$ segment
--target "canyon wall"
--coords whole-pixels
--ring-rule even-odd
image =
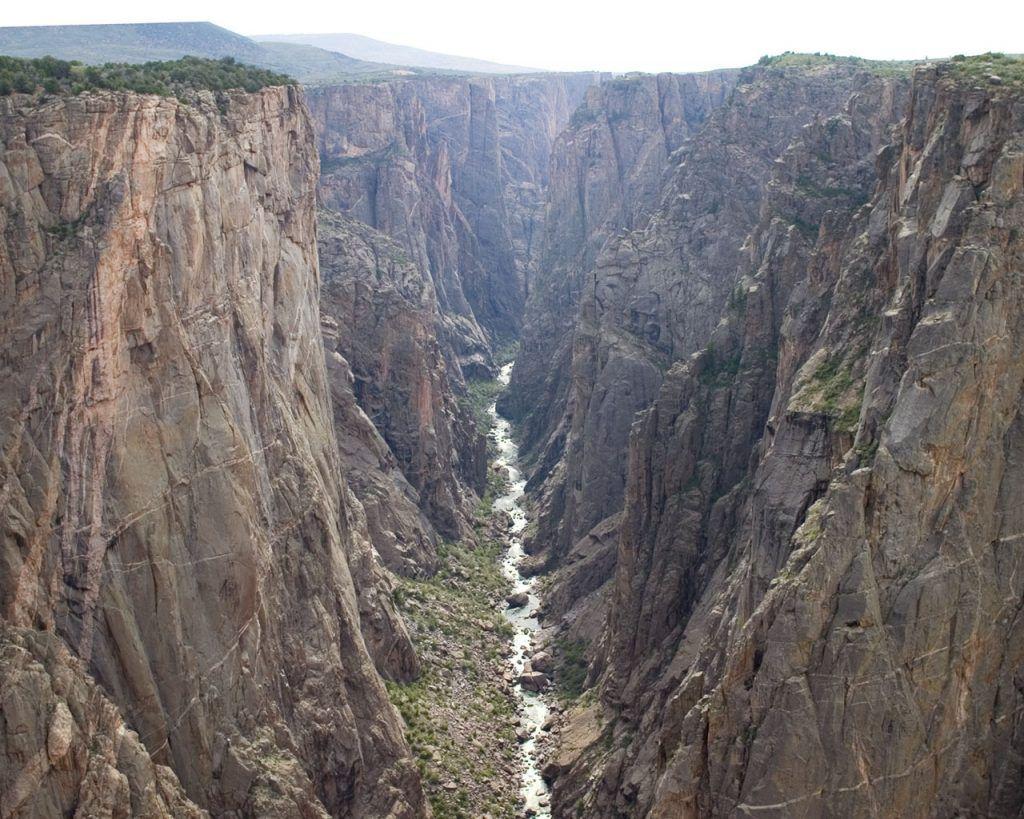
[[[521,323],[530,262],[541,219],[551,146],[588,88],[601,78],[596,73],[482,78],[446,77],[367,84],[353,84],[311,89],[308,97],[323,164],[319,198],[325,207],[348,214],[395,239],[434,287],[442,315],[439,335],[463,374],[490,372],[490,345],[514,339]]]
[[[1020,278],[1024,256],[1024,102],[1021,91],[947,65],[918,69],[911,88],[898,75],[866,78],[836,115],[812,117],[774,164],[756,225],[743,239],[735,287],[706,343],[667,370],[653,404],[633,426],[614,587],[594,673],[600,673],[597,702],[576,708],[548,771],[556,778],[554,815],[639,816],[854,816],[1017,815],[1022,809],[1024,713],[1019,676],[1024,659],[1019,508],[1023,320]]]
[[[586,622],[583,638],[594,640],[600,627],[588,599],[603,587],[607,595],[615,561],[616,529],[624,501],[629,433],[635,413],[651,405],[669,368],[707,343],[745,268],[745,239],[755,225],[778,158],[809,123],[840,111],[852,93],[873,76],[857,63],[838,61],[809,66],[758,67],[676,80],[684,90],[676,110],[696,112],[676,126],[674,140],[660,136],[666,130],[654,113],[674,108],[627,99],[626,114],[606,117],[614,123],[635,115],[644,132],[673,152],[662,175],[651,175],[642,164],[629,166],[647,182],[642,195],[615,196],[616,201],[635,202],[632,218],[612,218],[586,250],[562,267],[570,272],[548,291],[535,287],[529,312],[534,327],[556,327],[572,315],[568,330],[525,335],[524,350],[538,338],[556,339],[540,346],[561,353],[523,356],[517,382],[526,388],[524,407],[545,407],[525,414],[526,442],[535,461],[531,485],[538,498],[538,527],[526,546],[546,568],[565,567],[548,604],[551,615]],[[568,208],[587,212],[578,197]],[[554,372],[544,370],[547,360],[558,361]],[[577,138],[571,129],[565,137],[567,147]],[[581,122],[584,136],[595,126]]]
[[[435,569],[438,532],[454,540],[468,529],[468,489],[482,494],[487,470],[485,441],[456,400],[455,389],[436,332],[439,310],[431,280],[423,277],[395,241],[353,218],[326,210],[321,212],[319,245],[322,262],[321,311],[338,432],[349,479],[370,517],[376,546],[388,567],[405,575]]]
[[[573,331],[583,280],[605,242],[617,233],[642,226],[659,196],[669,157],[728,95],[739,72],[722,71],[705,74],[622,77],[590,88],[551,151],[546,219],[536,255],[536,274],[532,280],[521,337],[522,358],[514,369],[510,390],[501,398],[501,411],[518,422],[524,454],[547,463],[560,454],[564,436],[562,429],[571,363]]]
[[[384,440],[405,483],[391,504],[379,500],[392,494],[393,481],[356,481],[355,489],[375,524],[375,541],[389,567],[404,573],[433,570],[436,539],[469,536],[474,493],[482,494],[486,477],[486,446],[460,396],[466,379],[493,376],[492,352],[517,336],[543,218],[550,148],[587,87],[599,80],[595,74],[489,78],[446,77],[314,88],[308,94],[323,164],[318,194],[323,208],[320,252],[325,274],[323,306],[329,344],[350,366],[329,368],[337,395],[350,393]],[[425,525],[405,504],[411,499],[426,517]]]
[[[0,610],[4,624],[4,815],[130,802],[173,815],[205,807],[215,814],[417,816],[426,811],[416,769],[374,663],[398,676],[413,673],[410,647],[371,545],[365,514],[346,483],[334,432],[320,327],[315,197],[318,162],[312,124],[296,88],[275,88],[252,94],[199,92],[189,105],[173,99],[105,92],[36,101],[17,96],[0,99],[0,492]]]

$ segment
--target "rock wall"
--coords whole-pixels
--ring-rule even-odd
[[[437,300],[430,280],[423,277],[395,241],[350,217],[324,210],[321,214],[319,244],[323,275],[321,309],[338,433],[349,480],[369,514],[374,543],[388,567],[405,575],[435,569],[438,533],[454,540],[469,529],[469,489],[482,494],[487,471],[485,441],[456,402],[454,386],[436,334]]]
[[[217,814],[415,816],[426,810],[416,770],[361,632],[361,608],[370,646],[402,647],[404,628],[368,596],[386,597],[361,508],[344,482],[333,427],[318,309],[315,196],[318,163],[312,126],[296,88],[274,88],[254,94],[199,95],[191,103],[133,94],[95,93],[31,103],[21,96],[0,99],[0,524],[0,615],[16,636],[5,640],[4,674],[30,675],[54,694],[39,697],[35,713],[4,720],[4,750],[18,776],[36,777],[43,731],[21,732],[18,725],[51,720],[47,743],[65,744],[66,710],[73,716],[68,754],[95,735],[97,764],[77,750],[18,804],[22,813],[62,805],[100,776],[108,787],[176,813],[188,804],[161,765],[172,767],[189,799]],[[51,638],[69,647],[81,671],[53,669]],[[85,669],[99,686],[85,710],[76,701]],[[128,739],[104,701],[111,701],[139,735]],[[381,666],[404,666],[382,649]]]
[[[853,816],[1018,815],[1024,802],[1024,773],[1019,762],[1024,723],[1019,676],[1024,654],[1018,563],[1023,306],[1020,299],[1024,194],[1024,103],[1019,90],[968,78],[947,65],[918,69],[905,108],[901,79],[876,79],[859,89],[840,116],[814,121],[776,166],[759,222],[747,241],[742,283],[705,348],[669,369],[652,408],[640,417],[632,437],[616,579],[604,645],[599,704],[576,713],[554,764],[556,815],[641,816]],[[890,143],[884,128],[904,116]]]
[[[547,213],[521,336],[521,357],[513,371],[511,387],[503,397],[500,410],[518,421],[524,454],[546,463],[558,458],[564,438],[563,424],[571,363],[573,331],[584,279],[605,242],[617,233],[642,226],[657,202],[670,156],[727,96],[739,72],[721,71],[707,74],[640,76],[618,79],[591,88],[552,149],[547,194]]]
[[[424,524],[396,497],[387,505],[379,499],[393,495],[396,473],[370,490],[365,477],[355,489],[368,510],[377,545],[388,566],[404,573],[432,570],[436,538],[457,539],[471,534],[472,493],[483,493],[486,476],[485,443],[456,396],[464,390],[464,378],[493,376],[492,352],[517,334],[543,216],[551,145],[587,86],[598,80],[595,74],[491,78],[442,77],[318,88],[309,93],[324,168],[318,192],[324,210],[320,251],[324,272],[324,312],[331,349],[347,360],[354,380],[350,386],[346,369],[328,364],[336,396],[351,394],[387,445],[407,487],[398,486],[397,494],[415,502],[427,519]],[[339,405],[337,415],[351,412]]]
[[[0,622],[0,703],[4,726],[0,741],[0,815],[7,817],[80,816],[107,816],[198,817],[209,816],[186,797],[175,775],[168,767],[153,763],[137,734],[125,725],[122,716],[56,635],[31,629],[14,629]]]
[[[424,276],[432,281],[441,312],[440,341],[465,375],[490,371],[490,343],[514,339],[521,323],[529,268],[543,205],[551,145],[588,88],[600,79],[594,74],[484,78],[444,77],[312,89],[309,100],[324,166],[319,193],[324,206],[350,215],[397,240]]]
[[[538,529],[526,546],[547,568],[579,564],[566,580],[578,591],[555,597],[558,615],[609,581],[615,557],[607,531],[623,508],[629,434],[635,413],[652,405],[667,370],[706,344],[746,267],[744,240],[757,223],[777,159],[808,124],[840,112],[852,93],[873,77],[858,64],[839,61],[798,67],[760,67],[681,80],[675,106],[647,102],[637,115],[645,133],[653,133],[663,152],[678,144],[662,176],[656,178],[640,163],[634,173],[648,180],[632,201],[641,203],[628,231],[630,218],[613,217],[590,247],[569,264],[568,282],[578,282],[577,294],[563,289],[554,299],[537,298],[535,324],[554,326],[566,311],[575,316],[568,332],[547,336],[559,339],[556,373],[538,376],[535,361],[548,361],[548,356],[525,356],[521,382],[528,387],[544,380],[543,396],[563,394],[554,404],[562,413],[526,419],[534,448],[535,470],[531,485],[538,496]],[[677,110],[674,139],[659,136],[666,131],[654,113]],[[595,540],[604,544],[597,555],[590,554]],[[633,98],[626,98],[627,111],[634,110]]]

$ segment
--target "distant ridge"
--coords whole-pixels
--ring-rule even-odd
[[[232,57],[241,62],[287,74],[303,83],[326,83],[348,79],[411,73],[393,66],[357,59],[334,50],[326,50],[306,44],[285,42],[257,42],[208,21],[162,23],[11,27],[0,27],[0,54],[18,57],[41,57],[46,55],[91,64],[110,62],[138,63],[156,60],[174,60],[187,55],[211,58]]]
[[[475,58],[444,54],[381,41],[353,33],[330,33],[326,34],[254,35],[253,40],[265,43],[269,42],[303,44],[334,52],[343,53],[351,57],[374,62],[460,72],[479,73],[541,73],[544,69],[502,64]]]

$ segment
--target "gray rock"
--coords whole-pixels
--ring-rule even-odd
[[[532,669],[549,675],[554,669],[554,661],[552,656],[545,651],[541,651],[532,655],[529,662]]]
[[[539,672],[529,671],[521,674],[518,681],[525,690],[538,693],[543,691],[549,686],[549,681],[546,675]]]

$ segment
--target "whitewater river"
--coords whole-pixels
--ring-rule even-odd
[[[524,607],[505,610],[505,615],[514,629],[511,663],[515,681],[514,688],[520,707],[522,725],[529,733],[528,739],[519,746],[523,770],[521,793],[527,811],[532,810],[537,817],[550,817],[549,790],[540,773],[538,742],[542,733],[541,728],[549,714],[548,705],[540,695],[526,690],[517,682],[527,660],[534,650],[533,640],[540,627],[537,615],[540,601],[534,590],[536,578],[525,578],[518,569],[525,556],[522,543],[522,533],[527,524],[526,514],[521,505],[526,483],[518,466],[518,449],[513,439],[509,422],[500,417],[493,403],[489,409],[494,421],[492,433],[498,449],[497,464],[508,472],[507,492],[494,502],[495,508],[510,515],[512,523],[502,567],[513,586],[513,592],[526,592],[530,602]],[[499,380],[504,386],[509,383],[512,364],[507,364],[500,371]]]

